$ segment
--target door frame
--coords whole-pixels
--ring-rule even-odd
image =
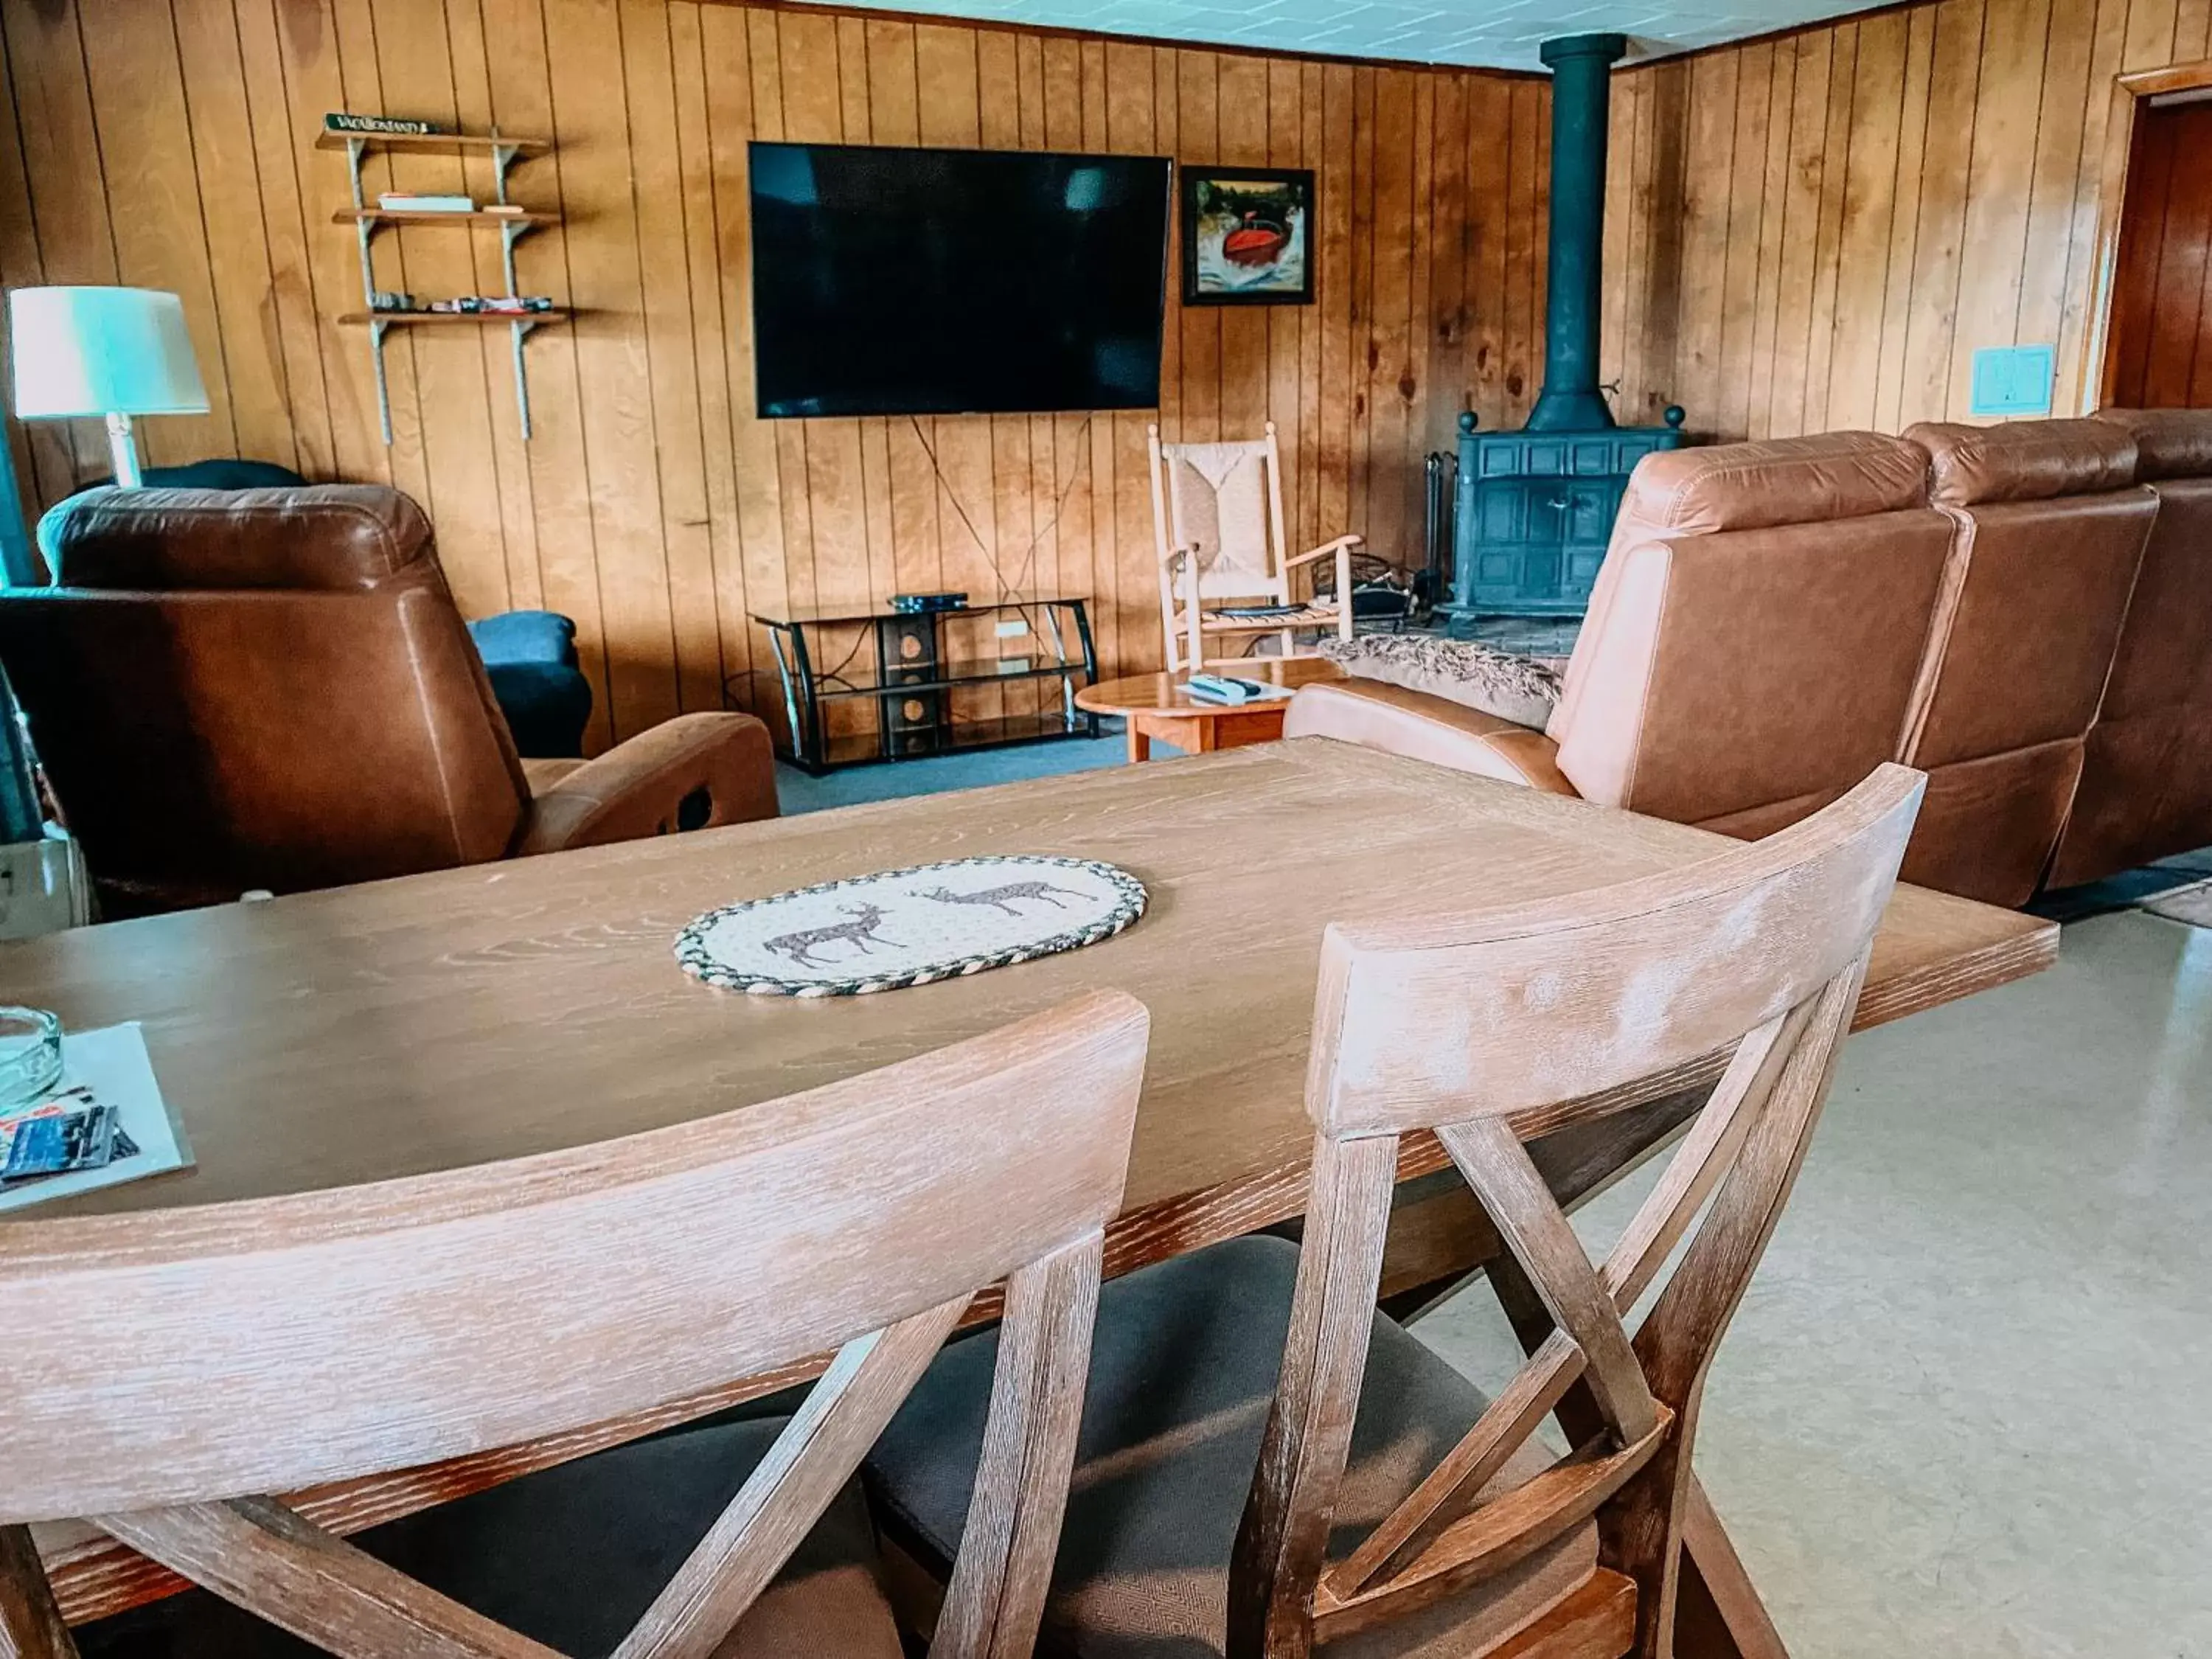
[[[2090,325],[2085,332],[2078,376],[2081,414],[2087,415],[2110,403],[2117,368],[2113,356],[2111,325],[2117,276],[2117,263],[2138,112],[2146,100],[2165,94],[2212,88],[2212,58],[2121,75],[2114,78],[2106,128],[2095,226]]]

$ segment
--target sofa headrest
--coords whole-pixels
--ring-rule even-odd
[[[381,485],[324,485],[234,491],[184,489],[93,489],[56,506],[40,529],[58,587],[142,591],[284,589],[340,591],[371,588],[431,554],[433,532],[418,507],[404,495]]]
[[[2136,476],[2140,483],[2167,478],[2212,478],[2212,410],[2136,410],[2114,408],[2100,410],[2093,418],[2120,428],[2136,441],[2138,455]]]
[[[2134,441],[2118,426],[2087,418],[2023,422],[1985,427],[1946,422],[1920,422],[1907,428],[1903,436],[1924,447],[1929,456],[1932,499],[1941,505],[1953,507],[2034,501],[2127,489],[2135,480],[2136,449]]]
[[[1917,447],[1893,437],[1867,432],[1839,432],[1806,437],[1737,443],[1656,453],[1642,460],[1632,476],[1620,516],[1623,526],[1680,534],[1747,530],[1865,516],[1927,506],[1925,456]]]

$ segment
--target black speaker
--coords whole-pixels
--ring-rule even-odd
[[[916,690],[902,696],[878,696],[879,751],[885,759],[905,758],[942,752],[950,746],[950,719],[945,690]],[[881,685],[886,689],[904,685],[928,685],[942,680],[936,616],[927,611],[878,617],[875,623]]]

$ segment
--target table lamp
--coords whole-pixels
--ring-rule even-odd
[[[109,435],[116,483],[135,489],[143,482],[131,421],[135,415],[206,413],[208,396],[196,364],[180,301],[172,293],[117,287],[48,287],[16,289],[9,297],[15,414],[22,420],[104,416]]]

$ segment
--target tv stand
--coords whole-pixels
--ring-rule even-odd
[[[1097,717],[1076,707],[1076,693],[1097,681],[1095,649],[1084,599],[1048,596],[926,611],[827,608],[752,613],[751,620],[766,629],[775,657],[786,726],[778,754],[814,776],[847,766],[918,758],[1074,737],[1098,737]],[[964,617],[1019,617],[1026,623],[1032,652],[1024,656],[958,659],[946,649],[946,623]],[[873,729],[835,731],[832,713],[839,702],[872,706]],[[984,688],[1017,690],[1011,708],[981,714],[973,708]],[[737,702],[738,676],[725,685],[726,698]]]

